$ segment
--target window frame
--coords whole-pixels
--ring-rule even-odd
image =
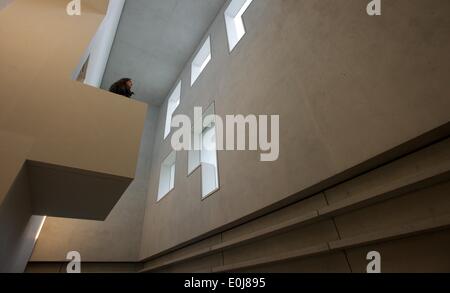
[[[189,177],[194,173],[200,168],[201,168],[201,150],[191,150],[187,151],[187,177]],[[191,165],[190,160],[191,157],[190,157],[192,153],[198,153],[198,162],[191,170],[190,165]],[[198,134],[195,134],[195,130],[192,128],[191,134],[192,136],[191,146],[193,147],[194,146],[194,142],[195,136]],[[201,142],[201,136],[200,138],[200,144]]]
[[[218,155],[219,153],[217,149],[217,134],[216,125],[215,122],[213,128],[215,132],[216,147],[215,149],[215,153],[216,167],[215,174],[217,181],[217,186],[206,194],[203,194],[203,173],[205,169],[205,165],[204,167],[205,162],[203,162],[202,156],[202,152],[200,152],[201,180],[201,191],[202,201],[205,200],[220,190],[220,183],[219,162],[219,157]],[[202,149],[203,147],[203,136],[204,132],[209,128],[207,127],[203,127],[202,130]]]
[[[225,24],[227,37],[227,41],[229,49],[229,53],[232,53],[233,51],[241,41],[247,33],[247,31],[244,19],[244,15],[254,0],[232,0],[227,7],[224,12]],[[241,34],[239,33],[238,28],[240,26],[242,27],[243,33]],[[242,5],[237,6],[240,1],[242,1]],[[236,13],[231,14],[230,10],[232,11],[236,11]],[[235,6],[239,7],[237,10]]]
[[[196,53],[191,63],[191,88],[195,84],[210,63],[211,63],[212,59],[211,35],[208,35],[208,36],[203,42],[199,49]],[[203,53],[207,53],[206,57],[204,58],[201,56],[205,54]]]
[[[160,173],[158,182],[157,203],[161,202],[161,201],[169,195],[175,189],[176,177],[176,169],[177,151],[173,150],[164,158],[160,165]],[[163,167],[165,167],[167,172],[169,173],[168,183],[169,189],[168,187],[168,191],[163,194],[161,194],[161,187],[163,171]],[[166,164],[166,162],[172,155],[174,156],[173,161],[173,163],[169,165]],[[171,167],[174,166],[173,168]]]
[[[208,193],[207,195],[203,196],[203,165],[201,157],[201,150],[197,152],[199,152],[199,163],[196,167],[189,171],[189,158],[191,151],[187,151],[187,177],[192,176],[198,169],[200,173],[200,178],[201,200],[205,200],[221,189],[220,181],[219,154],[219,150],[217,150],[217,129],[216,131],[216,159],[217,167],[216,165],[217,183],[218,187]],[[202,130],[200,134],[201,137],[200,142],[203,148],[203,143],[202,134],[205,128],[207,128],[203,126],[204,117],[211,115],[216,115],[215,106],[215,101],[209,104],[203,112],[202,123]],[[194,127],[191,132],[194,133]]]
[[[166,119],[164,129],[164,135],[163,140],[166,140],[170,135],[172,131],[172,127],[171,125],[173,118],[173,116],[176,111],[180,105],[181,104],[182,84],[180,79],[172,91],[167,101],[166,112]],[[171,109],[170,109],[171,105],[175,99],[177,101],[175,106]],[[172,110],[171,111],[169,119],[169,110]]]

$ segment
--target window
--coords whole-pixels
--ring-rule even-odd
[[[168,193],[174,189],[175,185],[176,158],[176,153],[174,150],[163,162],[161,165],[160,178],[159,182],[158,201],[165,197]]]
[[[217,159],[216,142],[216,136],[215,125],[211,125],[203,130],[202,137],[202,149],[201,153],[202,175],[202,197],[205,198],[213,192],[218,189],[219,185],[218,178]]]
[[[252,2],[254,0],[232,0],[228,7],[225,11],[225,18],[228,37],[230,53],[232,51],[241,39],[246,33],[245,28],[242,17],[244,13]]]
[[[216,125],[213,114],[214,114],[214,104],[205,112],[204,121],[204,127],[201,136],[201,149],[200,156],[202,172],[202,198],[205,198],[215,191],[219,188],[218,166],[217,155],[217,148]]]
[[[191,86],[192,86],[205,68],[207,66],[211,59],[211,50],[210,37],[208,37],[197,54],[192,63],[191,70]]]
[[[192,142],[192,148],[188,153],[188,176],[200,166],[201,166],[202,194],[203,199],[209,196],[219,188],[218,164],[217,153],[217,145],[215,113],[215,108],[213,103],[204,113],[203,118],[203,127],[198,134],[193,131]],[[194,147],[197,141],[197,151]]]
[[[200,146],[201,142],[201,133],[195,133],[193,130],[192,135],[192,140],[191,142],[192,146],[188,153],[188,175],[189,175],[197,169],[201,164],[200,156],[201,156],[200,150],[197,150],[193,147],[196,145],[196,141],[198,146]]]
[[[172,93],[168,101],[166,119],[165,129],[164,138],[165,140],[167,138],[171,131],[171,126],[173,114],[179,105],[180,104],[181,92],[181,81],[180,81]]]

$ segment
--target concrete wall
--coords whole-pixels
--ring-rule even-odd
[[[364,3],[358,0],[342,1],[259,0],[253,2],[243,17],[248,32],[231,54],[228,49],[224,19],[221,12],[208,31],[212,44],[212,60],[195,84],[190,88],[190,61],[181,74],[182,90],[181,104],[176,112],[193,116],[193,106],[207,107],[214,100],[217,114],[280,114],[280,159],[271,163],[260,163],[258,152],[219,152],[220,190],[205,200],[201,200],[200,170],[187,177],[187,152],[178,152],[175,189],[160,202],[156,202],[160,165],[171,150],[170,139],[163,141],[165,115],[163,111],[158,124],[146,213],[144,223],[141,257],[148,258],[201,237],[235,225],[259,214],[308,196],[411,150],[417,144],[428,143],[432,135],[410,144],[405,144],[447,123],[450,119],[449,111],[450,105],[448,83],[450,59],[447,52],[450,48],[448,14],[449,2],[444,0],[427,3],[419,0],[384,1],[383,17],[368,17]]]
[[[135,262],[139,260],[139,252],[142,229],[142,221],[144,214],[151,162],[151,155],[154,143],[154,136],[159,108],[150,107],[146,119],[135,179],[105,221],[94,221],[57,218],[48,218],[42,230],[31,259],[32,262],[65,261],[67,253],[74,250],[80,252],[83,261],[90,262]]]
[[[448,196],[450,189],[450,140],[448,139],[397,160],[296,203],[173,252],[150,261],[143,267],[152,272],[360,272],[364,273],[368,264],[366,257],[370,251],[380,251],[382,272],[450,272],[450,254],[448,250],[450,238],[450,200]]]
[[[450,272],[450,256],[448,249],[450,242],[450,200],[448,196],[450,189],[450,140],[446,139],[401,158],[293,204],[228,230],[141,264],[113,263],[85,263],[82,267],[84,272],[200,272],[341,272],[366,272],[368,252],[377,251],[381,254],[381,272]],[[28,264],[27,272],[65,272],[66,263],[35,263]]]
[[[0,210],[0,233],[1,237],[0,242],[0,272],[19,272],[14,264],[17,260],[18,256],[21,252],[20,248],[21,238],[31,214],[31,202],[28,188],[26,170],[22,168],[9,191],[1,201]],[[24,263],[28,262],[26,259]]]
[[[0,101],[0,130],[31,137],[34,141],[28,157],[29,160],[130,178],[134,176],[140,140],[147,105],[69,80],[70,76],[103,18],[105,11],[99,12],[85,3],[83,14],[77,18],[66,15],[66,3],[48,0],[38,3],[24,0],[13,2],[10,7],[2,12],[0,23],[3,28],[12,27],[8,30],[4,29],[0,30],[1,37],[11,41],[2,43],[0,59],[3,65],[0,71],[0,75],[9,86],[5,90]],[[29,22],[19,24],[14,22],[18,16],[29,18]],[[119,145],[115,143],[121,133],[129,137]],[[45,13],[46,17],[40,17]]]
[[[448,1],[397,0],[383,2],[383,17],[369,17],[365,12],[365,3],[358,0],[341,1],[259,0],[253,2],[244,16],[247,33],[231,54],[228,50],[224,19],[221,12],[207,33],[211,35],[213,60],[191,88],[189,62],[181,74],[182,98],[177,113],[192,115],[194,106],[206,107],[214,100],[217,114],[279,114],[281,119],[279,160],[271,163],[259,162],[259,152],[219,152],[220,191],[201,201],[200,169],[187,177],[187,152],[178,152],[175,189],[160,202],[156,202],[161,161],[171,152],[170,139],[163,141],[166,104],[159,112],[152,155],[139,258],[148,260],[145,266],[148,271],[173,272],[265,271],[291,271],[346,272],[363,270],[366,251],[376,249],[386,256],[385,271],[450,271],[447,251],[449,219],[448,182],[449,178],[448,141],[439,141],[449,135],[450,103],[447,82],[450,74]],[[49,235],[66,235],[57,256],[47,254],[45,245],[40,246],[37,261],[61,260],[62,251],[70,247],[67,237],[73,238],[90,261],[104,261],[111,256],[117,257],[117,251],[104,245],[127,235],[102,227],[89,227],[92,223],[61,225],[57,223]],[[407,253],[418,254],[420,247],[427,247],[429,252],[417,260],[404,258]],[[126,218],[135,208],[119,209]],[[62,230],[83,227],[70,235]],[[112,238],[105,237],[99,231],[107,231]],[[125,220],[116,214],[115,221]],[[91,242],[96,236],[102,242]]]
[[[83,1],[83,14],[77,18],[66,15],[66,2],[57,0],[15,0],[5,9],[1,11],[0,24],[0,37],[9,41],[0,43],[0,78],[7,84],[0,98],[0,229],[5,237],[1,237],[1,270],[10,272],[23,270],[33,247],[40,220],[32,215],[49,215],[65,217],[104,219],[134,177],[146,108],[145,104],[134,101],[72,81],[70,77],[80,57],[88,45],[105,14],[108,0]],[[18,23],[17,19],[28,19]]]

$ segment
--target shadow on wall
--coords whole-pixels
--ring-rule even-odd
[[[26,167],[24,164],[9,191],[0,202],[0,223],[9,223],[6,225],[0,225],[0,235],[2,235],[0,242],[0,273],[20,273],[24,271],[26,265],[45,219],[45,216],[30,216],[32,213],[32,208],[28,177]]]

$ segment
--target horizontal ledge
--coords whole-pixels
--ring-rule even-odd
[[[388,185],[391,187],[382,186],[363,195],[349,197],[340,201],[318,209],[319,216],[335,216],[358,208],[363,207],[390,199],[391,198],[408,193],[434,185],[449,179],[450,177],[450,167],[446,166],[445,170],[437,169],[423,171],[418,174],[397,180]]]
[[[142,273],[149,272],[156,269],[160,269],[171,265],[185,261],[196,258],[208,255],[212,253],[210,247],[209,247],[197,251],[193,253],[168,261],[162,263],[147,267],[146,267],[138,272]]]
[[[126,182],[132,180],[132,178],[106,173],[102,173],[98,171],[88,170],[68,166],[58,165],[55,164],[31,160],[26,160],[26,164],[28,167],[41,168],[57,171],[76,174],[79,175],[92,177],[96,177],[100,178]]]
[[[410,237],[416,235],[444,229],[450,227],[450,215],[446,215],[432,220],[428,220],[408,225],[395,228],[388,231],[380,231],[366,234],[351,238],[340,240],[330,242],[313,246],[300,250],[282,254],[270,257],[266,257],[244,262],[228,265],[215,267],[211,270],[217,273],[254,267],[260,265],[264,265],[301,258],[309,257],[324,253],[331,252],[362,246],[398,239]]]
[[[313,220],[319,216],[318,212],[315,210],[306,214],[272,226],[251,233],[223,243],[215,245],[212,248],[213,251],[220,251],[224,249],[228,249],[243,245],[249,242],[255,241],[278,234],[286,232],[292,229],[296,228],[300,225],[304,225]]]
[[[324,253],[329,251],[329,246],[325,243],[317,245],[294,251],[289,252],[274,256],[269,257],[265,257],[249,261],[228,265],[213,268],[211,272],[217,273],[222,272],[226,272],[231,270],[247,268],[257,266],[263,264],[268,264],[280,262],[287,260],[299,258],[306,256],[310,256],[319,254]]]
[[[194,253],[165,262],[161,264],[156,265],[145,268],[139,272],[148,272],[157,269],[159,269],[185,261],[192,259],[201,257],[217,253],[225,249],[229,249],[246,244],[247,243],[255,241],[288,231],[317,218],[319,212],[315,211],[312,211],[307,214],[292,219],[287,221],[252,233],[226,242],[221,243],[205,249],[202,249]]]
[[[390,184],[391,188],[379,188],[362,196],[354,196],[316,210],[311,211],[305,214],[286,221],[251,233],[213,246],[205,249],[202,249],[194,253],[165,262],[145,268],[139,272],[148,272],[193,259],[209,255],[250,243],[259,240],[277,235],[299,227],[305,225],[309,224],[347,212],[370,205],[423,188],[442,182],[450,177],[450,172],[448,166],[441,168],[437,168],[420,172],[419,174],[398,180]]]
[[[357,246],[369,245],[381,241],[386,241],[413,236],[419,233],[431,232],[437,230],[444,229],[450,226],[450,214],[433,219],[429,219],[418,222],[397,227],[391,229],[368,233],[353,237],[329,242],[330,249],[332,250],[336,249],[351,248]]]

